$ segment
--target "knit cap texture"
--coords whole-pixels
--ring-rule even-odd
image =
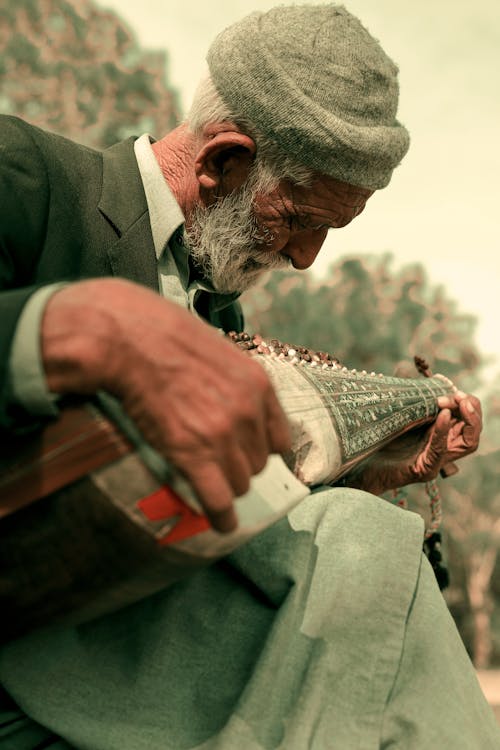
[[[222,31],[210,47],[207,59],[213,82],[225,103],[236,116],[244,117],[298,163],[348,183],[372,189],[384,188],[409,147],[409,134],[396,118],[398,99],[398,68],[359,21],[342,6],[334,5],[279,6],[265,13],[254,12]]]

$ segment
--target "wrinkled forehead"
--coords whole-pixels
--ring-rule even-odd
[[[344,182],[333,177],[317,173],[313,173],[313,177],[307,189],[320,198],[335,200],[339,200],[346,205],[358,206],[363,205],[371,195],[375,192],[374,190]],[[300,186],[294,186],[293,190],[296,195],[300,197]]]
[[[314,173],[308,185],[295,184],[287,180],[282,180],[272,192],[257,195],[253,205],[259,220],[264,222],[269,226],[280,226],[288,223],[290,219],[300,222],[300,228],[339,228],[345,226],[363,211],[365,204],[374,191],[366,188],[350,184],[328,176]]]
[[[321,216],[326,220],[332,219],[332,226],[336,226],[336,220],[331,218],[336,216],[340,213],[349,215],[351,219],[363,210],[366,202],[375,191],[370,189],[345,182],[329,176],[314,173],[308,185],[297,185],[286,181],[281,184],[281,195],[284,207],[294,213],[315,216]]]

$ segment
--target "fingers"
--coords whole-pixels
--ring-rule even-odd
[[[447,409],[452,410],[457,408],[458,403],[455,394],[453,395],[449,395],[439,396],[437,399],[437,404],[440,409]]]
[[[233,504],[234,492],[220,468],[214,464],[202,464],[185,473],[186,477],[200,501],[207,516],[213,528],[222,533],[228,533],[237,528],[237,516]]]
[[[429,440],[426,446],[416,459],[413,470],[420,481],[427,481],[437,476],[438,472],[444,470],[446,476],[456,472],[457,468],[451,462],[474,452],[477,448],[482,427],[481,406],[477,398],[458,392],[452,408],[442,408],[431,431]]]
[[[283,453],[291,447],[288,423],[268,378],[262,367],[211,328],[174,303],[128,281],[115,279],[99,279],[79,282],[55,295],[46,312],[42,334],[43,362],[51,388],[62,393],[92,393],[103,389],[118,398],[146,441],[154,448],[190,482],[214,527],[221,531],[231,530],[237,524],[232,500],[247,491],[252,477],[263,469],[270,453]]]
[[[462,391],[457,391],[451,396],[441,396],[437,398],[437,403],[440,408],[448,408],[457,414],[460,414],[469,420],[472,415],[480,421],[482,420],[482,410],[480,400],[476,397],[470,394],[467,394]]]
[[[482,429],[482,411],[481,404],[478,398],[458,390],[453,397],[440,397],[437,404],[451,409],[454,420],[448,435],[448,451],[450,460],[454,460],[467,455],[477,450]]]
[[[427,481],[436,477],[447,455],[448,447],[448,436],[453,422],[451,411],[446,408],[440,412],[430,432],[428,441],[426,445],[416,458],[413,468],[416,477],[421,481]]]
[[[473,452],[478,448],[480,436],[482,429],[482,411],[479,399],[476,397],[459,391],[456,395],[457,406],[454,412],[456,416],[456,420],[450,432],[448,449],[455,459],[469,454]]]
[[[482,411],[479,399],[471,395],[466,395],[459,401],[459,411],[465,426],[464,429],[464,439],[467,433],[471,441],[475,438],[479,439],[479,435],[482,429]]]
[[[155,446],[182,474],[192,486],[203,509],[215,529],[222,532],[233,531],[237,522],[232,500],[248,492],[252,477],[263,469],[270,454],[287,450],[291,442],[288,422],[267,376],[261,366],[241,355],[242,361],[238,359],[236,371],[219,372],[213,378],[204,366],[204,378],[197,377],[188,381],[189,373],[183,374],[182,389],[165,415],[166,423],[156,432],[162,444]],[[171,389],[175,384],[173,378],[168,384]],[[155,418],[161,417],[156,410]],[[198,367],[197,376],[202,368]]]
[[[482,420],[482,411],[481,404],[478,398],[472,395],[468,395],[460,401],[460,406],[461,410],[464,410],[464,413],[468,413],[470,415],[475,415],[480,420]]]
[[[245,436],[251,434],[247,426],[243,430],[243,439],[229,419],[215,420],[212,414],[211,420],[207,418],[204,426],[208,431],[208,436],[197,429],[177,433],[175,444],[168,444],[162,452],[169,455],[169,459],[191,486],[204,512],[215,529],[223,533],[232,531],[237,526],[237,518],[233,503],[234,499],[246,493],[249,489],[252,476],[257,473],[265,466],[267,459],[267,451],[245,450],[241,444],[245,445]]]
[[[440,475],[444,478],[447,478],[453,476],[459,472],[459,468],[454,462],[450,461],[442,466],[439,471]]]
[[[255,464],[259,469],[254,469],[244,451],[233,441],[231,448],[218,458],[221,463],[209,462],[205,463],[198,461],[193,465],[191,461],[183,473],[193,489],[199,501],[213,528],[220,532],[225,533],[232,531],[237,527],[237,515],[233,504],[234,499],[245,494],[249,489],[252,476],[262,469],[267,461],[267,454]]]
[[[476,397],[458,391],[451,396],[439,397],[438,404],[441,410],[434,423],[425,434],[423,440],[415,440],[412,432],[394,441],[376,454],[365,467],[359,486],[377,494],[388,489],[416,482],[423,482],[434,479],[440,471],[448,475],[456,473],[457,469],[452,462],[476,450],[482,426],[481,404]]]

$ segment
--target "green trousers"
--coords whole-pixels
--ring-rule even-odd
[[[37,748],[71,748],[83,750],[416,750],[435,747],[445,750],[499,750],[500,731],[480,689],[471,664],[426,559],[422,557],[422,519],[370,495],[352,490],[332,489],[312,495],[278,523],[222,561],[149,598],[113,614],[76,627],[46,630],[12,642],[0,650],[0,680],[15,706],[5,704],[0,722],[0,750],[33,750]]]
[[[70,746],[62,739],[25,715],[15,704],[5,691],[0,690],[0,747],[4,750],[32,750],[44,748],[51,750],[70,750]]]

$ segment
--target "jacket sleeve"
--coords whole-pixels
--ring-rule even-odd
[[[39,286],[34,281],[34,270],[44,242],[47,224],[50,189],[45,164],[30,131],[30,126],[14,117],[0,116],[0,349],[0,431],[22,431],[36,425],[38,420],[30,417],[15,401],[9,382],[8,374],[11,346],[19,317],[27,301]]]

